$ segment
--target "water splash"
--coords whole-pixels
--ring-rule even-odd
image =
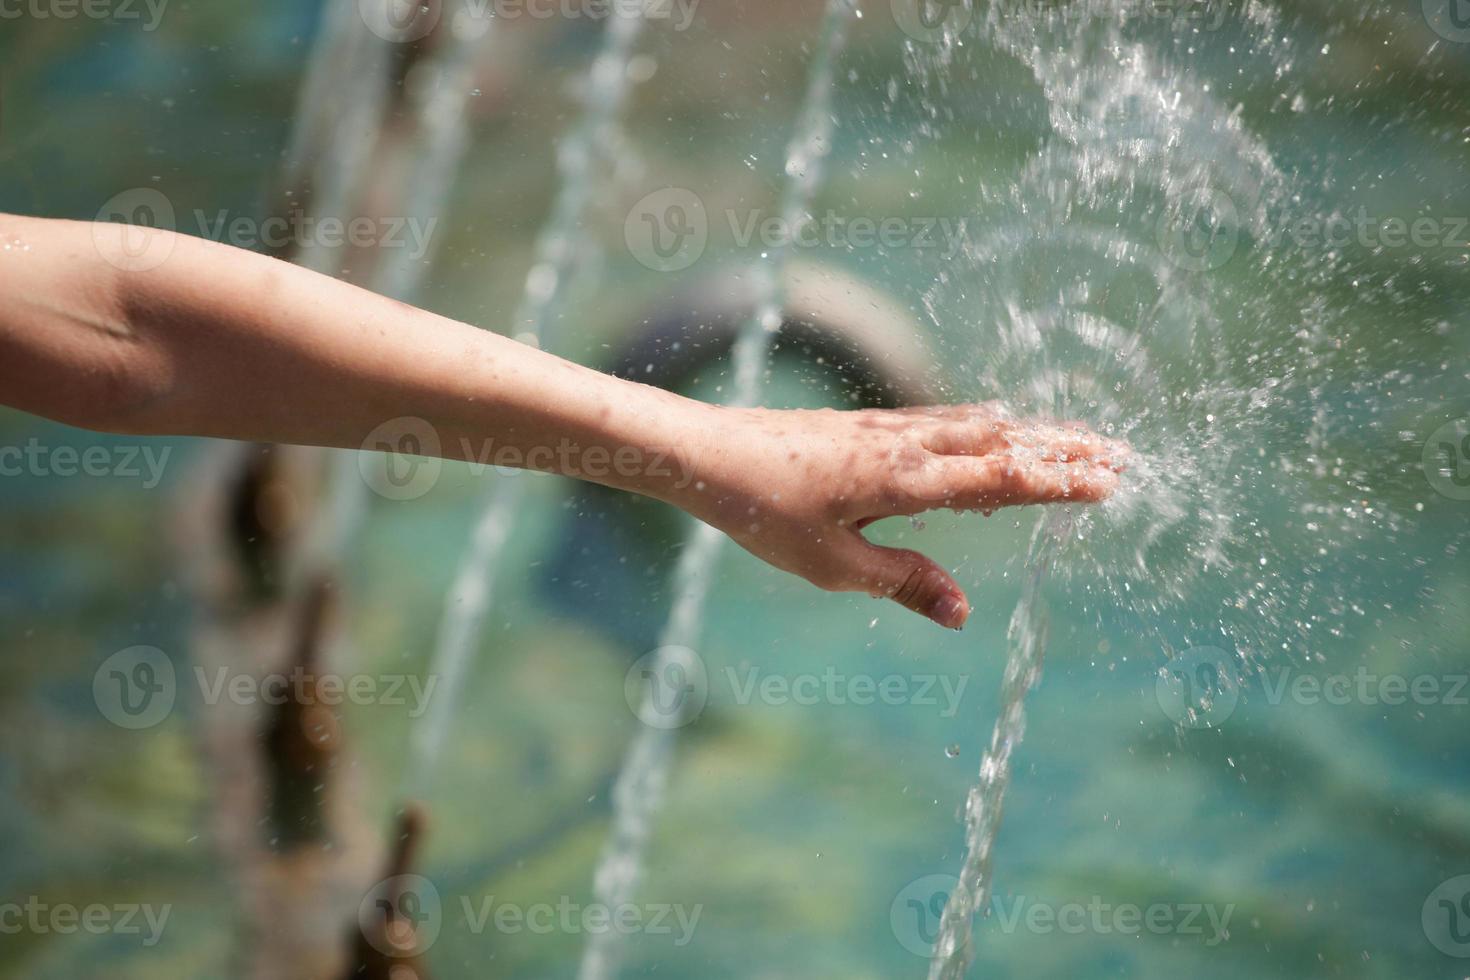
[[[979,325],[953,360],[974,366],[960,397],[1008,402],[1017,413],[1077,419],[1131,442],[1138,453],[1121,494],[1080,516],[1058,549],[1055,571],[1095,604],[1151,621],[1188,605],[1201,578],[1250,572],[1274,602],[1289,592],[1274,576],[1290,564],[1272,557],[1300,546],[1295,526],[1269,538],[1255,516],[1261,500],[1292,499],[1332,512],[1345,492],[1321,479],[1326,451],[1323,377],[1335,353],[1318,273],[1303,277],[1294,294],[1282,285],[1281,256],[1255,250],[1300,190],[1266,146],[1200,71],[1195,25],[1159,22],[1129,0],[1090,0],[1051,7],[1001,2],[989,5],[968,31],[909,61],[928,90],[947,84],[966,45],[1012,58],[1031,71],[1050,130],[1013,179],[980,188],[975,205],[983,234],[968,242],[960,263],[939,273],[922,302],[937,326],[960,317]],[[1220,45],[1243,52],[1280,80],[1289,77],[1294,56],[1271,7],[1247,2],[1234,22],[1215,24]],[[1201,610],[1197,619],[1175,615],[1187,633],[1218,624],[1218,610]]]
[[[966,854],[955,885],[944,907],[928,976],[932,980],[956,980],[963,977],[973,958],[972,922],[976,911],[988,905],[992,888],[991,864],[1003,813],[1003,801],[1010,780],[1012,755],[1025,733],[1024,699],[1040,678],[1048,632],[1043,590],[1060,542],[1067,537],[1072,515],[1059,508],[1048,512],[1035,526],[1027,556],[1028,575],[1008,628],[1008,651],[999,712],[988,749],[983,756],[977,784],[969,790],[964,810]]]
[[[389,45],[368,31],[357,9],[350,4],[325,7],[320,35],[313,50],[297,106],[293,130],[282,161],[282,185],[293,193],[304,190],[308,200],[292,202],[319,217],[347,215],[376,145],[389,95],[388,85]],[[331,274],[338,251],[319,243],[309,243],[293,258],[298,264],[324,274]]]
[[[1232,299],[1228,279],[1208,276],[1232,260],[1241,236],[1263,233],[1270,208],[1287,193],[1288,182],[1264,144],[1187,72],[1132,35],[1137,6],[1121,1],[1044,7],[993,3],[976,26],[979,39],[1029,68],[1043,96],[1051,132],[1012,182],[979,192],[986,234],[966,247],[961,273],[941,273],[923,301],[937,324],[963,309],[983,334],[967,341],[985,353],[974,372],[975,400],[1001,399],[1021,414],[1080,420],[1132,443],[1137,453],[1122,492],[1102,508],[1050,512],[1037,527],[1026,557],[1023,593],[1011,620],[999,718],[964,808],[965,854],[957,883],[946,904],[928,975],[933,980],[961,978],[974,960],[973,919],[992,894],[994,855],[1014,753],[1024,734],[1024,699],[1039,677],[1047,640],[1042,588],[1052,572],[1075,577],[1082,592],[1146,615],[1186,601],[1197,578],[1234,566],[1253,497],[1261,492],[1242,447],[1272,445],[1279,417],[1265,411],[1292,386],[1288,375],[1242,385],[1222,367]],[[964,38],[956,34],[910,66],[933,85],[951,73]],[[1276,25],[1266,8],[1251,4],[1243,29],[1271,38]]]
[[[755,268],[757,302],[752,318],[743,328],[732,351],[734,378],[731,406],[753,406],[760,400],[772,342],[784,319],[783,275],[792,243],[812,220],[810,209],[823,180],[835,122],[831,108],[834,68],[855,11],[852,0],[829,0],[811,65],[805,95],[786,155],[780,212],[791,233],[783,246],[771,250]],[[594,899],[604,908],[618,908],[631,901],[641,880],[643,860],[669,776],[676,733],[685,720],[653,706],[658,680],[645,686],[639,717],[646,720],[635,735],[612,792],[612,828],[594,876]],[[709,525],[692,525],[669,583],[676,598],[647,673],[657,680],[683,668],[680,658],[699,641],[705,607],[725,537]],[[618,972],[623,950],[623,936],[612,930],[590,934],[578,974],[579,980],[611,980]]]
[[[603,43],[582,86],[582,112],[557,149],[558,192],[548,219],[536,242],[534,258],[513,325],[520,340],[541,346],[557,300],[577,265],[576,233],[600,176],[597,164],[607,156],[632,85],[629,64],[644,23],[642,10],[617,8],[605,26]],[[496,480],[448,592],[430,667],[432,676],[440,677],[443,696],[435,699],[411,734],[409,762],[405,781],[411,798],[425,795],[458,703],[458,697],[493,598],[494,571],[524,494],[524,479]]]

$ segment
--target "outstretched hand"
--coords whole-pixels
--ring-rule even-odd
[[[1079,426],[1017,421],[995,404],[885,411],[788,411],[718,408],[576,365],[511,339],[408,307],[284,262],[156,229],[0,216],[0,229],[28,247],[5,253],[0,273],[0,402],[86,428],[145,435],[190,435],[350,449],[364,447],[381,426],[410,420],[436,434],[430,454],[477,461],[492,442],[498,459],[647,495],[680,507],[725,532],[754,554],[825,589],[884,595],[946,627],[959,628],[970,614],[966,596],[946,571],[918,552],[874,546],[861,533],[874,520],[943,508],[982,511],[1023,504],[1101,501],[1114,491],[1129,448]],[[139,243],[160,260],[135,269]]]
[[[1011,419],[1000,406],[989,404],[898,410],[836,411],[731,410],[693,463],[698,478],[675,503],[721,529],[753,554],[826,590],[860,592],[888,598],[946,627],[959,629],[971,612],[963,591],[943,568],[917,551],[873,546],[861,531],[876,520],[940,509],[989,512],[1007,506],[1071,502],[1094,503],[1112,495],[1129,451],[1126,444],[1094,434],[1081,425],[1061,426]]]

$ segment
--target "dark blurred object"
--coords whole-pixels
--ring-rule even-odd
[[[283,565],[288,548],[299,528],[300,520],[299,488],[290,473],[281,447],[261,444],[254,447],[230,488],[229,516],[232,542],[236,550],[248,597],[257,602],[269,601],[279,595],[284,577]]]
[[[284,699],[275,707],[268,723],[265,739],[265,759],[270,787],[270,817],[278,849],[326,840],[329,833],[324,809],[330,772],[341,745],[341,725],[336,713],[324,702],[319,669],[337,607],[336,591],[330,578],[322,575],[309,589],[302,604]]]
[[[420,958],[420,941],[412,905],[421,897],[413,892],[413,867],[428,818],[422,805],[408,804],[399,818],[396,841],[380,882],[373,890],[370,908],[360,915],[353,933],[351,962],[343,980],[427,980],[428,976]]]

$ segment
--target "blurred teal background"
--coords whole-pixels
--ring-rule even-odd
[[[1130,603],[1078,572],[1051,583],[1051,649],[1021,748],[995,862],[999,898],[1052,908],[1090,902],[1231,909],[1228,937],[1090,929],[1074,935],[979,922],[977,977],[1463,977],[1470,948],[1470,904],[1437,927],[1432,891],[1470,870],[1470,688],[1470,572],[1463,547],[1470,503],[1435,493],[1419,459],[1429,433],[1470,413],[1470,273],[1463,256],[1367,249],[1343,260],[1332,282],[1281,273],[1280,288],[1324,291],[1344,354],[1322,400],[1352,426],[1333,448],[1386,513],[1320,563],[1280,543],[1268,590],[1286,607],[1306,596],[1335,610],[1318,632],[1284,628],[1275,613],[1216,616],[1254,570],[1232,564],[1198,573],[1180,603]],[[710,671],[709,706],[684,733],[641,896],[702,911],[690,943],[633,935],[626,975],[674,977],[920,977],[927,963],[909,947],[935,924],[907,905],[912,883],[959,867],[958,813],[989,736],[1031,513],[880,528],[883,541],[922,548],[957,572],[976,607],[968,630],[952,635],[872,599],[821,594],[732,548],[723,561],[700,652]],[[3,475],[0,489],[0,902],[169,904],[172,918],[156,946],[124,934],[0,933],[0,977],[233,977],[242,898],[213,840],[198,705],[185,700],[162,725],[136,733],[109,725],[92,700],[93,672],[118,649],[156,645],[185,670],[193,611],[175,521],[206,448],[177,439],[157,488],[128,477]],[[638,724],[623,696],[625,675],[662,623],[678,524],[652,504],[588,501],[559,479],[522,476],[532,487],[504,557],[492,615],[428,803],[433,821],[420,867],[446,899],[442,932],[427,957],[434,977],[572,977],[584,936],[471,929],[459,902],[585,903],[608,823],[608,785]],[[179,211],[263,215],[320,11],[316,3],[175,3],[151,32],[135,24],[22,17],[0,21],[0,211],[88,219],[113,195],[137,186],[163,190]],[[1188,61],[1300,181],[1306,209],[1470,215],[1470,47],[1435,35],[1417,3],[1309,2],[1283,11],[1296,58],[1292,87],[1232,50],[1230,33],[1189,39]],[[747,254],[716,226],[707,256],[684,279],[643,268],[623,244],[624,216],[644,193],[671,184],[694,189],[713,207],[770,208],[821,8],[813,1],[709,2],[686,32],[650,28],[625,134],[643,170],[598,200],[584,228],[604,257],[575,282],[553,336],[558,353],[605,367],[659,297]],[[838,70],[837,133],[821,207],[872,215],[974,215],[976,187],[1007,180],[1045,137],[1048,117],[1031,76],[1007,57],[974,45],[943,89],[918,89],[886,2],[868,1]],[[496,331],[516,308],[535,236],[555,193],[554,144],[575,112],[575,85],[600,41],[599,22],[555,18],[498,33],[478,72],[469,152],[440,225],[442,247],[420,304]],[[375,503],[343,582],[347,672],[424,671],[446,591],[488,479],[454,464],[421,500]],[[869,281],[923,323],[938,391],[966,398],[987,355],[959,309],[924,318],[923,298],[939,277],[981,274],[930,252],[828,248],[819,257]],[[1239,705],[1214,729],[1181,729],[1161,707],[1156,681],[1171,649],[1249,644],[1265,674],[1246,677]],[[728,678],[761,675],[934,678],[965,687],[952,717],[939,704],[743,703]],[[371,825],[386,830],[405,765],[411,720],[401,706],[344,708],[346,738]],[[1269,696],[1280,676],[1352,676],[1362,667],[1378,676],[1433,677],[1459,696],[1428,704],[1306,703]],[[772,376],[772,404],[844,404],[834,376],[787,351]],[[137,446],[3,411],[0,446]],[[1230,320],[1224,351],[1269,349],[1285,362],[1296,324]],[[1303,500],[1259,495],[1236,521],[1241,536],[1291,522]],[[595,535],[613,521],[645,545],[622,556]],[[694,394],[719,397],[722,367],[706,372]],[[1306,111],[1282,111],[1286,90],[1304,93]]]

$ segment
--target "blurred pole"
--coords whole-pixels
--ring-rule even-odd
[[[201,711],[200,732],[212,777],[215,835],[238,886],[241,928],[230,976],[319,980],[340,976],[351,949],[342,936],[382,858],[372,814],[386,811],[386,801],[367,801],[353,785],[337,716],[322,704],[317,687],[341,632],[333,615],[346,545],[368,509],[356,455],[296,447],[219,444],[182,502],[180,548],[199,605],[192,643],[195,663],[209,678],[249,676],[258,688],[271,675],[308,679],[288,687],[295,697],[267,716],[258,706],[221,699]],[[299,101],[296,121],[267,209],[280,216],[349,219],[376,212],[438,220],[458,168],[466,140],[465,111],[480,35],[460,30],[448,13],[420,37],[399,39],[369,23],[358,0],[328,0]],[[343,279],[366,267],[369,287],[409,302],[415,297],[432,259],[432,251],[410,256],[380,248],[360,255],[308,242],[292,242],[275,256]]]

